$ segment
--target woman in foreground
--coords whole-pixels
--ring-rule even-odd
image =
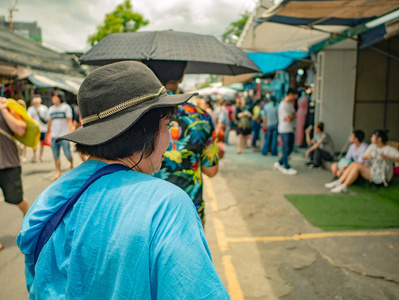
[[[179,187],[148,175],[160,169],[164,151],[169,147],[169,132],[167,126],[175,106],[188,100],[193,95],[169,95],[149,68],[138,62],[119,62],[102,67],[89,74],[82,84],[78,96],[83,126],[74,132],[57,139],[75,142],[77,150],[89,156],[88,160],[61,177],[40,195],[24,219],[22,230],[17,239],[18,245],[25,256],[27,286],[31,299],[230,299],[213,266],[201,223],[190,198]],[[86,182],[88,187],[80,196],[72,197]],[[74,199],[75,204],[65,205],[69,199]],[[90,176],[93,182],[87,182]]]

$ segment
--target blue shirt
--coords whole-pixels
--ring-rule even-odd
[[[266,123],[267,121],[266,127],[268,127],[279,124],[278,123],[278,108],[277,104],[276,107],[273,102],[269,102],[263,106],[263,115],[267,116],[266,117]]]
[[[43,248],[33,273],[33,255],[37,239],[45,223],[80,187],[94,172],[106,164],[98,161],[87,161],[60,178],[39,196],[24,219],[21,232],[17,238],[18,245],[25,256],[27,286],[31,299],[212,299],[230,299],[213,266],[211,257],[201,224],[191,200],[181,189],[165,181],[134,171],[121,171],[101,177],[86,190],[71,210],[67,214]]]

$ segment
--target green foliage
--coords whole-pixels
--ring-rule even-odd
[[[234,22],[230,23],[226,31],[226,32],[223,33],[222,38],[223,42],[233,43],[234,45],[237,41],[237,38],[239,38],[250,15],[250,11],[245,11],[244,13],[240,15],[240,19]]]
[[[214,83],[222,81],[222,76],[220,75],[212,74],[208,76],[205,82],[201,83],[198,87],[198,89],[202,89],[208,87],[210,87],[212,83]]]
[[[95,34],[88,36],[88,41],[92,46],[108,35],[112,33],[133,32],[137,31],[141,26],[149,25],[149,21],[144,19],[142,15],[138,13],[133,13],[133,7],[129,0],[125,0],[123,4],[118,5],[114,11],[110,13],[105,16],[104,24],[97,27],[97,31]]]

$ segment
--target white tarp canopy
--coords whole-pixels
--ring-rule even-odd
[[[196,92],[200,94],[198,95],[210,95],[217,94],[223,96],[236,96],[234,95],[238,92],[236,90],[225,87],[209,87],[194,91]]]
[[[76,95],[77,94],[81,84],[85,78],[81,77],[71,76],[61,74],[49,73],[39,72],[33,71],[31,75],[27,77],[30,82],[39,87],[50,87],[62,89],[70,92]]]
[[[300,51],[307,52],[311,46],[330,37],[330,32],[341,32],[350,27],[344,26],[325,26],[314,26],[315,29],[311,29],[298,26],[267,22],[263,22],[254,28],[255,19],[262,16],[267,10],[260,5],[253,13],[247,22],[239,41],[237,45],[246,52],[265,52],[270,53],[288,51]],[[326,32],[318,31],[322,30]]]
[[[335,39],[341,33],[350,28],[359,30],[349,35],[349,37],[363,33],[369,28],[373,28],[396,18],[399,7],[399,0],[353,0],[349,1],[329,0],[310,1],[298,0],[284,0],[267,10],[261,0],[246,24],[238,44],[244,51],[249,52],[268,52],[266,53],[289,51],[302,51],[307,52],[310,47],[325,40]],[[382,36],[389,31],[384,29],[378,35]],[[361,28],[365,23],[366,29]],[[383,18],[388,18],[385,22]]]
[[[302,27],[268,22],[264,22],[256,27],[250,26],[243,36],[238,45],[241,48],[246,52],[269,52],[267,53],[290,51],[300,51],[307,52],[311,46],[330,37],[330,33],[326,33],[314,30],[301,28]],[[344,26],[323,26],[323,30],[330,32],[341,32],[349,27]]]

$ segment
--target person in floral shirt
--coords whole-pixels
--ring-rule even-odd
[[[205,220],[203,194],[203,185],[202,172],[209,177],[213,177],[217,174],[219,157],[216,136],[213,124],[210,117],[206,112],[190,103],[178,106],[176,116],[172,118],[169,124],[169,129],[171,136],[171,143],[164,155],[164,159],[160,171],[152,175],[175,184],[184,190],[192,199],[202,223],[204,226]],[[169,94],[176,93],[178,84],[182,79],[187,62],[169,61],[145,61],[145,63],[157,76],[165,86]]]

